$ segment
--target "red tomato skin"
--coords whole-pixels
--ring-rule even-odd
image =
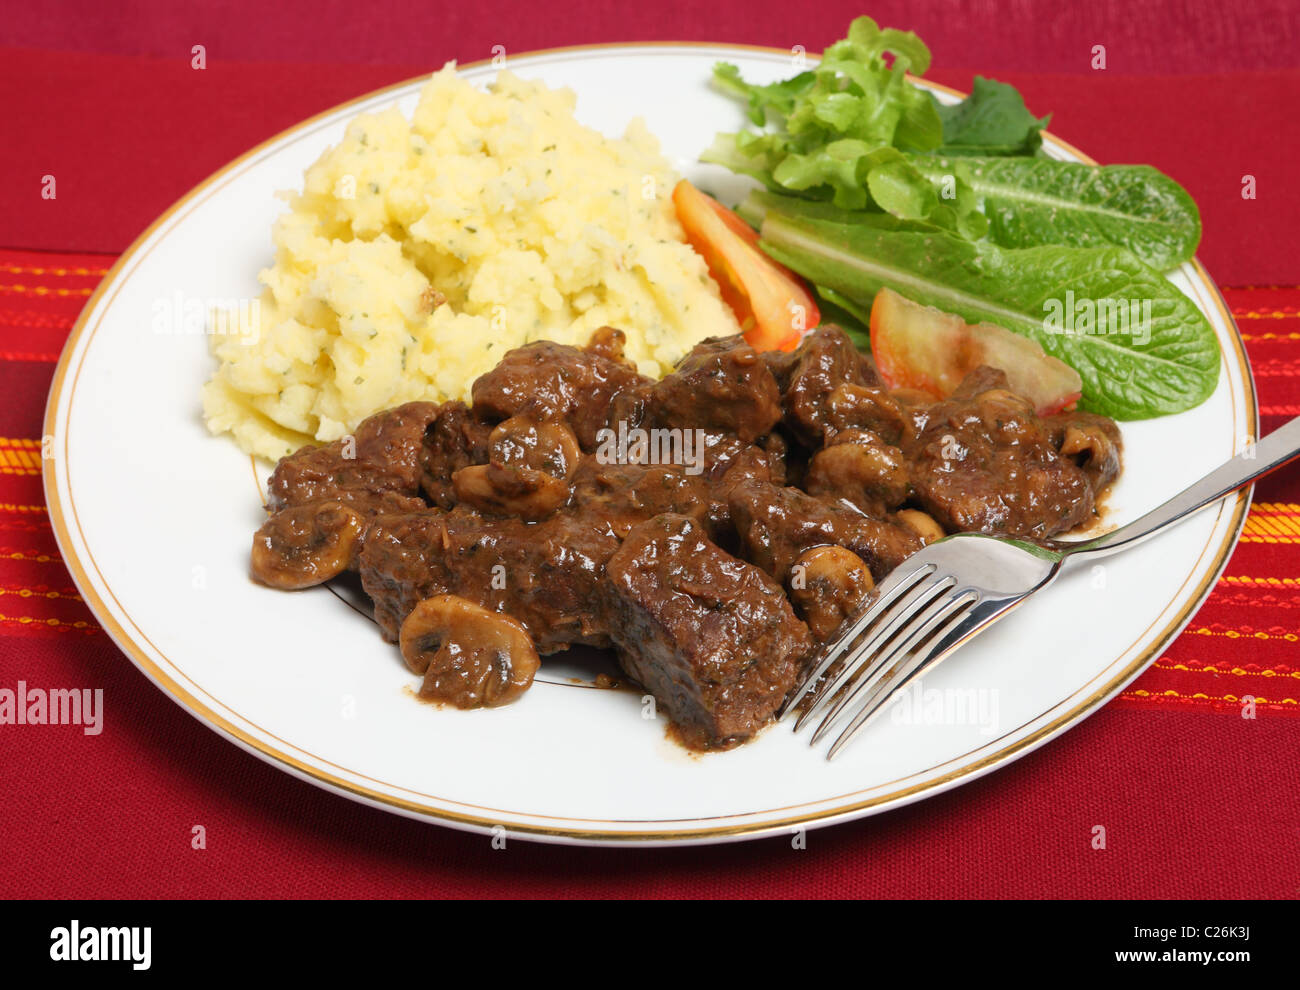
[[[820,322],[820,311],[799,277],[760,251],[758,234],[737,215],[683,179],[675,186],[672,197],[677,216],[689,243],[703,257],[724,301],[732,310],[748,342],[758,350],[792,350],[799,345],[804,330],[814,327]],[[801,308],[803,316],[801,321],[794,318]]]

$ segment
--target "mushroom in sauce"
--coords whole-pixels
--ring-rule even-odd
[[[840,546],[826,545],[810,549],[801,554],[791,572],[789,596],[816,639],[824,642],[832,637],[843,621],[858,610],[875,586],[870,570],[859,556]]]
[[[562,422],[537,422],[525,416],[515,416],[497,425],[489,437],[489,464],[466,466],[452,473],[452,486],[457,500],[481,510],[533,520],[544,518],[566,503],[571,493],[571,481],[581,456],[581,450],[574,431]]]
[[[320,584],[342,573],[353,561],[365,523],[357,511],[338,501],[325,501],[284,509],[269,518],[255,533],[250,561],[252,575],[265,585],[284,590],[296,590]]]
[[[878,515],[904,502],[910,493],[907,467],[901,449],[884,443],[873,431],[850,429],[837,433],[828,444],[812,456],[804,480],[804,490],[815,495],[829,495],[847,499],[868,514]]]
[[[540,664],[536,649],[522,625],[512,617],[491,611],[458,596],[442,594],[421,601],[400,626],[400,651],[410,670],[425,676],[419,696],[431,700],[448,703],[463,709],[501,706],[514,701],[528,689]]]

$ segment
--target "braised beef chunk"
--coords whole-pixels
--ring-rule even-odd
[[[1045,538],[1072,528],[1092,518],[1094,499],[1087,474],[1070,457],[1062,455],[1053,444],[1047,424],[1036,416],[1030,402],[1008,390],[1004,373],[984,366],[971,372],[952,396],[932,407],[924,429],[904,445],[911,467],[911,482],[919,504],[948,531],[970,531],[1024,538]]]
[[[762,356],[776,378],[788,405],[795,404],[790,402],[792,388],[798,389],[800,395],[813,395],[818,391],[825,393],[841,382],[869,385],[880,384],[874,366],[857,348],[842,328],[832,324],[824,324],[806,333],[794,351],[765,351]]]
[[[652,693],[690,747],[724,749],[750,738],[773,715],[796,682],[812,642],[806,626],[795,615],[781,588],[755,567],[731,556],[712,543],[697,522],[680,515],[664,514],[635,527],[608,563],[605,589],[611,629],[624,671]]]
[[[272,514],[255,534],[250,561],[250,573],[259,582],[282,589],[300,589],[320,584],[357,567],[360,547],[371,521],[384,514],[416,511],[426,507],[419,495],[421,452],[426,425],[436,417],[437,405],[416,401],[364,419],[353,435],[319,447],[305,447],[281,460],[268,481],[268,510]]]
[[[791,462],[793,456],[789,441],[778,429],[759,439],[758,446],[768,455],[770,481],[777,484],[793,483],[792,476],[794,468]],[[802,471],[803,465],[799,465],[799,470]]]
[[[850,550],[864,561],[877,581],[923,545],[914,532],[889,520],[870,517],[841,502],[808,494],[796,488],[780,487],[759,481],[747,481],[737,486],[731,493],[732,520],[741,541],[744,557],[780,581],[785,582],[792,566],[803,552],[817,546],[834,545]]]
[[[769,432],[781,418],[780,394],[775,378],[757,352],[738,335],[705,340],[697,345],[679,362],[674,371],[649,388],[647,394],[648,422],[658,427],[720,430],[733,433],[742,440],[750,442]]]
[[[440,594],[453,594],[490,610],[510,615],[524,626],[540,654],[553,653],[572,644],[610,645],[603,618],[591,609],[605,564],[618,545],[618,538],[594,518],[560,513],[535,524],[509,517],[485,517],[461,506],[450,512],[431,511],[379,518],[366,534],[360,556],[362,585],[375,603],[375,618],[388,641],[397,641],[402,622],[421,600]]]
[[[863,357],[841,328],[826,324],[807,334],[796,350],[788,354],[768,351],[763,357],[778,379],[786,424],[794,435],[808,446],[816,447],[840,430],[851,428],[871,429],[893,440],[901,424],[900,411],[881,384],[872,364]]]
[[[779,474],[780,454],[774,454],[757,444],[745,442],[733,434],[698,431],[697,438],[703,451],[702,464],[702,474],[711,486],[727,489],[748,478],[771,480]]]
[[[715,539],[728,540],[731,527],[729,499],[732,488],[749,479],[771,480],[773,459],[765,450],[726,434],[693,435],[690,457],[679,463],[607,462],[598,457],[585,457],[575,474],[569,512],[593,514],[622,538],[633,526],[663,512],[689,514],[702,522]]]
[[[590,457],[582,463],[575,481],[574,510],[600,519],[621,538],[642,521],[665,512],[676,512],[695,516],[716,532],[717,520],[727,516],[726,507],[719,507],[706,477],[689,474],[676,465],[601,463]]]
[[[452,485],[452,477],[456,471],[468,466],[487,463],[489,456],[489,441],[493,428],[492,424],[475,415],[462,401],[452,401],[443,404],[426,430],[420,459],[421,469],[420,486],[425,496],[436,506],[449,510],[456,503]]]
[[[472,386],[473,409],[476,414],[497,421],[517,416],[526,416],[535,420],[559,420],[567,423],[575,432],[584,451],[595,450],[598,432],[605,427],[611,400],[620,391],[648,381],[627,364],[609,358],[606,353],[584,350],[547,341],[538,341],[507,352],[498,365],[477,379]]]
[[[303,505],[325,499],[349,498],[353,494],[364,496],[381,492],[414,497],[420,492],[421,454],[426,427],[437,417],[439,406],[426,402],[413,402],[371,416],[362,422],[353,435],[319,447],[306,447],[280,460],[268,483],[268,507],[272,512],[286,506]]]

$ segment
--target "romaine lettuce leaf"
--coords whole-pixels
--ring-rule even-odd
[[[1083,381],[1082,407],[1123,421],[1179,412],[1196,406],[1212,393],[1218,381],[1221,358],[1215,332],[1195,304],[1169,281],[1122,247],[1075,248],[1054,245],[1017,249],[1000,248],[988,242],[972,242],[924,222],[902,220],[883,214],[860,214],[852,224],[779,211],[769,205],[762,220],[761,245],[765,251],[858,315],[868,312],[877,290],[885,285],[915,301],[960,315],[970,323],[990,322],[1030,338],[1078,371]]]
[[[1085,247],[1113,244],[1127,248],[1152,267],[1165,271],[1193,257],[1201,236],[1201,221],[1196,203],[1179,183],[1148,165],[1098,166],[1040,158],[976,157],[948,159],[917,154],[908,158],[909,163],[938,185],[955,172],[961,176],[961,186],[977,196],[981,209],[989,220],[988,237],[1003,247],[1029,247],[1046,243]]]

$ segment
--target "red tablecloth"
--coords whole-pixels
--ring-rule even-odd
[[[0,488],[0,686],[103,687],[106,731],[92,738],[74,726],[0,726],[0,894],[8,896],[291,896],[538,895],[1189,896],[1294,897],[1300,890],[1300,791],[1295,754],[1300,715],[1300,471],[1283,471],[1259,485],[1244,539],[1205,607],[1153,668],[1106,708],[1058,741],[984,780],[884,816],[811,834],[803,852],[781,839],[693,850],[576,850],[517,843],[498,853],[485,840],[405,820],[331,796],[274,770],[211,734],[152,687],[97,627],[60,562],[41,497],[40,454],[43,402],[55,360],[78,311],[119,250],[172,200],[227,159],[309,113],[457,57],[470,62],[501,42],[510,51],[575,42],[677,37],[819,47],[840,33],[848,13],[801,10],[796,38],[781,7],[733,3],[696,10],[583,3],[567,16],[497,11],[494,18],[396,3],[396,15],[338,29],[291,5],[184,15],[161,5],[136,22],[116,23],[100,4],[58,21],[34,5],[6,14],[0,56]],[[1221,284],[1248,343],[1266,432],[1300,411],[1300,261],[1288,247],[1300,220],[1294,168],[1300,151],[1294,4],[1260,4],[1259,12],[1107,3],[1054,20],[1055,5],[974,5],[963,19],[926,4],[880,3],[873,12],[884,22],[916,28],[936,49],[936,79],[966,88],[971,66],[1019,85],[1034,111],[1054,110],[1053,130],[1104,161],[1151,161],[1186,183],[1203,207],[1206,233],[1202,256]],[[1109,69],[1088,70],[1091,45],[1108,44]],[[189,69],[190,46],[208,44],[208,70]],[[1240,697],[1258,697],[1257,719],[1240,718]],[[58,199],[40,198],[43,175],[56,175]],[[1091,849],[1091,828],[1106,825],[1108,849]],[[191,849],[193,825],[206,827],[207,849]],[[1241,198],[1243,176],[1256,176],[1257,199]],[[303,34],[290,19],[299,13],[313,26]]]

